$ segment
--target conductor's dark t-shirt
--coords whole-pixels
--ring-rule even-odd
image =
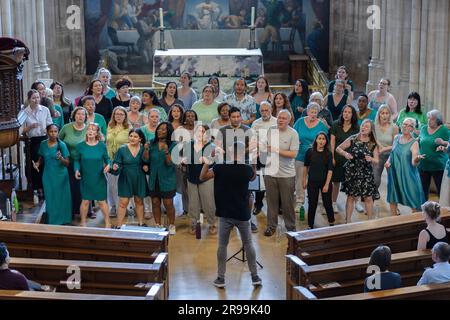
[[[213,167],[215,177],[214,180],[214,190],[216,209],[216,214],[218,217],[235,219],[241,221],[249,221],[251,217],[249,205],[249,192],[248,190],[249,184],[254,174],[253,169],[251,166],[244,164],[218,164]]]

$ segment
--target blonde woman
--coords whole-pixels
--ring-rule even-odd
[[[103,139],[100,127],[97,123],[90,123],[87,127],[86,139],[75,147],[77,151],[74,164],[75,178],[80,181],[81,196],[82,200],[80,208],[81,222],[81,227],[86,227],[86,219],[88,212],[90,201],[98,201],[99,206],[104,216],[105,228],[110,228],[111,224],[109,218],[109,208],[107,204],[107,183],[105,175],[110,169],[110,162],[106,146],[102,141]]]
[[[128,142],[128,135],[131,128],[129,123],[126,109],[122,107],[116,107],[113,111],[111,120],[108,126],[107,133],[107,147],[108,155],[110,159],[115,159],[116,154],[120,147]],[[118,188],[117,190],[118,177],[110,174],[108,176],[108,201],[111,208],[110,214],[115,216],[118,205]]]
[[[392,113],[388,105],[381,105],[378,110],[375,121],[375,132],[378,144],[380,149],[379,152],[379,162],[373,166],[375,182],[378,189],[381,183],[381,178],[384,168],[384,166],[388,159],[390,155],[392,149],[395,136],[397,136],[399,132],[399,128],[393,123]]]

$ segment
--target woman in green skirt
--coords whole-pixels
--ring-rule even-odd
[[[81,180],[80,184],[81,190],[82,202],[80,207],[81,223],[81,227],[86,227],[86,220],[90,202],[93,201],[98,201],[98,204],[103,214],[105,223],[105,228],[110,228],[109,209],[107,202],[107,184],[105,174],[110,171],[109,162],[109,158],[106,146],[102,141],[103,139],[100,127],[97,123],[90,123],[87,129],[86,140],[80,143],[76,146],[77,152],[74,165],[75,175],[76,179]]]
[[[128,144],[121,146],[116,154],[112,168],[112,174],[119,175],[118,184],[119,206],[117,218],[117,229],[122,226],[126,211],[130,198],[134,198],[135,208],[139,226],[146,226],[144,223],[144,214],[143,199],[148,196],[148,188],[146,178],[146,172],[148,172],[148,165],[143,159],[145,137],[140,129],[132,129],[129,134],[129,140]]]
[[[38,153],[40,157],[38,161],[33,163],[34,169],[38,171],[43,161],[45,164],[43,175],[43,184],[46,203],[46,215],[47,213],[46,223],[52,225],[63,225],[72,223],[72,202],[70,188],[69,177],[67,169],[69,165],[69,152],[65,143],[58,139],[58,126],[54,124],[50,124],[47,128],[48,140],[42,141]]]

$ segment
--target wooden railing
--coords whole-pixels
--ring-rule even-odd
[[[318,91],[322,93],[325,98],[328,92],[329,81],[326,74],[321,68],[317,60],[312,53],[308,47],[306,47],[305,50],[307,54],[310,58],[307,65],[307,80],[310,86],[310,91]]]

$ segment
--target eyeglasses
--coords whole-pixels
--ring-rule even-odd
[[[414,128],[414,126],[410,124],[404,123],[403,122],[402,127],[409,127]]]
[[[389,85],[389,84],[385,82],[381,82],[378,84],[382,85],[386,85],[385,86]]]

